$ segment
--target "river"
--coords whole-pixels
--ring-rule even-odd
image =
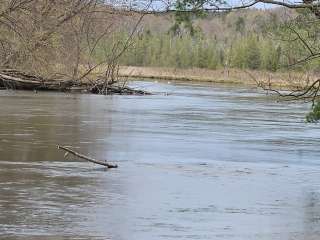
[[[77,239],[148,240],[165,239],[288,240],[305,240],[318,239],[320,234],[320,176],[319,125],[304,123],[304,117],[310,105],[301,103],[281,102],[255,89],[237,86],[156,83],[150,82],[133,82],[132,85],[156,93],[150,96],[104,96],[56,93],[44,93],[0,91],[0,239],[39,240]],[[98,159],[106,159],[119,165],[119,169],[107,170],[70,156],[64,157],[64,153],[56,149],[56,144],[72,146],[78,151]]]

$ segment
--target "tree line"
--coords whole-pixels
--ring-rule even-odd
[[[134,47],[121,58],[120,63],[124,65],[143,66],[169,67],[180,68],[198,68],[217,69],[225,67],[247,69],[277,71],[280,67],[281,63],[281,46],[275,44],[269,39],[259,37],[257,34],[251,34],[232,41],[228,47],[216,40],[205,37],[201,37],[188,35],[180,36],[174,36],[170,34],[151,34],[149,32],[141,34],[136,40]]]
[[[132,46],[124,54],[119,61],[120,65],[165,67],[184,68],[205,68],[209,69],[230,68],[249,69],[256,70],[277,71],[288,70],[289,65],[293,70],[305,70],[320,71],[319,59],[298,64],[300,60],[305,58],[306,51],[306,47],[300,39],[317,34],[316,27],[312,33],[309,27],[304,25],[309,19],[299,19],[293,14],[285,21],[269,10],[265,12],[259,11],[260,15],[256,15],[257,10],[244,10],[245,14],[239,14],[231,13],[229,19],[227,14],[223,14],[211,17],[211,22],[218,21],[224,27],[223,31],[212,29],[207,30],[201,24],[205,26],[207,20],[203,20],[198,25],[194,25],[192,31],[189,31],[190,25],[184,28],[178,29],[174,21],[168,21],[164,18],[158,20],[157,24],[162,23],[168,26],[160,31],[157,29],[157,25],[142,23],[142,30],[135,36]],[[110,41],[102,42],[96,55],[97,59],[110,51],[114,41],[127,38],[128,34],[124,31],[120,29]],[[307,41],[311,43],[315,49],[317,42],[311,39]],[[154,21],[146,19],[147,23]],[[294,19],[300,24],[293,23]],[[312,25],[319,25],[317,22]],[[256,17],[250,17],[251,14]]]

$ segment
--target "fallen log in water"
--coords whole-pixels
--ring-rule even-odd
[[[16,70],[12,69],[2,69],[0,72],[0,87],[2,88],[20,90],[39,90],[64,91],[68,89],[76,83],[71,80],[63,80],[59,81],[59,80],[44,79],[39,76],[33,75]]]
[[[80,158],[88,161],[99,165],[106,166],[108,168],[118,168],[118,165],[114,164],[111,164],[106,161],[96,160],[92,158],[79,153],[65,146],[63,146],[57,145],[58,149],[61,149],[71,154]]]
[[[101,85],[97,85],[97,84],[93,86],[88,86],[88,88],[87,88],[90,93],[97,94],[102,94],[106,95],[109,94],[128,95],[150,95],[150,93],[142,90],[138,90],[130,88],[125,86],[109,85],[106,90],[106,92],[102,92],[101,89],[103,89],[98,87]]]
[[[93,81],[89,83],[83,83],[79,81],[72,80],[50,79],[45,79],[40,76],[33,75],[20,71],[13,69],[0,69],[0,89],[28,90],[60,91],[71,91],[74,89],[81,92],[85,92],[95,94],[106,94],[141,95],[149,95],[150,93],[141,90],[137,90],[130,88],[126,86],[118,86],[114,84],[115,82],[108,84],[104,81],[99,80]]]

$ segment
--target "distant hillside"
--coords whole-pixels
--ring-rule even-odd
[[[227,38],[250,33],[264,33],[270,26],[278,24],[291,18],[296,15],[295,11],[280,7],[266,10],[256,9],[246,9],[224,13],[209,13],[204,19],[194,19],[194,26],[199,26],[202,31],[207,37],[223,40]],[[165,14],[163,15],[149,15],[144,17],[143,26],[144,30],[149,30],[155,33],[166,33],[174,23],[174,14]]]

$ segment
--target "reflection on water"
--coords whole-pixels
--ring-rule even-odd
[[[0,121],[0,239],[149,239],[316,239],[320,233],[319,176],[318,125],[305,124],[303,120],[307,106],[294,103],[279,103],[255,90],[218,86],[172,85],[147,83],[134,83],[158,94],[151,96],[101,96],[1,91],[0,96],[1,106]],[[64,160],[63,154],[56,149],[56,144],[71,145],[86,154],[120,163],[120,169],[108,171],[71,157]]]

